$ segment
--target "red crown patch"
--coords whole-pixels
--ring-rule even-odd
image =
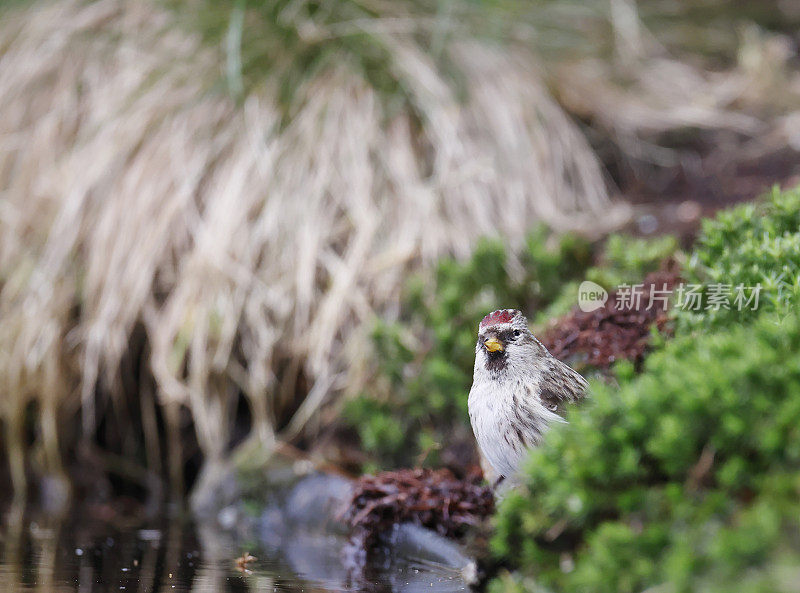
[[[502,310],[498,310],[486,315],[480,323],[480,328],[502,323],[510,323],[516,316],[520,314],[520,311],[513,309],[504,309]]]

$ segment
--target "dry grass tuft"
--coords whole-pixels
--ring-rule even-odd
[[[753,19],[782,24],[788,32],[796,29],[800,12],[779,2],[743,7],[726,0],[712,0],[703,4],[647,2],[636,3],[631,0],[610,0],[609,21],[614,40],[609,55],[596,54],[558,63],[551,69],[551,82],[566,110],[592,122],[601,137],[611,139],[634,174],[657,186],[660,172],[674,177],[676,169],[683,169],[688,176],[729,175],[732,163],[760,160],[785,150],[800,151],[800,74],[795,65],[797,50],[792,36],[760,27]],[[711,158],[704,162],[705,152],[711,152]],[[701,148],[703,141],[715,149]]]
[[[4,395],[1,413],[16,487],[24,486],[23,414],[31,402],[38,408],[46,471],[60,473],[59,419],[80,412],[85,435],[92,435],[111,403],[125,391],[119,368],[137,324],[146,330],[145,356],[167,424],[177,430],[177,406],[189,408],[205,459],[218,460],[227,454],[236,394],[245,394],[254,420],[252,436],[267,444],[297,434],[319,420],[318,410],[335,395],[365,382],[364,330],[375,314],[396,310],[399,289],[408,271],[429,265],[443,254],[466,255],[478,236],[499,234],[517,243],[536,220],[560,229],[600,230],[618,224],[627,212],[610,201],[599,163],[580,133],[545,91],[530,54],[466,39],[445,45],[448,58],[461,69],[460,90],[414,40],[413,29],[378,26],[371,33],[392,49],[390,66],[408,97],[402,108],[390,114],[376,91],[345,59],[306,78],[293,93],[290,119],[280,104],[281,89],[267,76],[238,102],[216,85],[221,76],[236,70],[236,35],[226,36],[227,54],[176,23],[176,15],[152,2],[58,0],[6,12],[0,27],[0,375]],[[302,374],[311,380],[297,408],[297,383]],[[279,435],[277,419],[295,410]]]

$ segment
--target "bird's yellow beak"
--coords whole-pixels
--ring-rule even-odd
[[[484,346],[488,352],[495,352],[504,350],[503,344],[496,338],[492,337],[484,341]]]

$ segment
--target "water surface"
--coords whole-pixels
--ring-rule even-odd
[[[111,523],[78,515],[59,519],[30,513],[24,520],[11,521],[6,517],[0,531],[0,591],[85,592],[182,592],[243,591],[286,592],[391,591],[440,593],[467,589],[461,575],[412,554],[362,565],[346,560],[356,552],[344,553],[341,540],[324,536],[312,537],[299,533],[293,538],[277,537],[271,543],[269,530],[251,541],[239,541],[217,527],[165,519],[142,523],[119,521]],[[246,551],[257,558],[243,566],[237,565],[237,560]]]

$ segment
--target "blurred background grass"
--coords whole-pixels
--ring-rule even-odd
[[[670,233],[689,241],[700,216],[796,176],[800,138],[800,80],[797,48],[800,13],[792,2],[541,1],[528,3],[463,1],[97,1],[2,2],[0,55],[0,364],[3,464],[19,497],[44,476],[57,491],[93,489],[100,476],[110,476],[109,489],[156,492],[165,481],[175,498],[213,482],[226,460],[285,441],[326,457],[345,443],[364,454],[340,453],[357,467],[447,462],[446,440],[461,463],[473,451],[463,416],[470,366],[470,329],[483,310],[518,304],[542,322],[569,307],[566,288],[611,253],[607,274],[622,278],[649,271],[676,243],[627,247],[641,255],[618,267],[603,236],[611,230]]]

